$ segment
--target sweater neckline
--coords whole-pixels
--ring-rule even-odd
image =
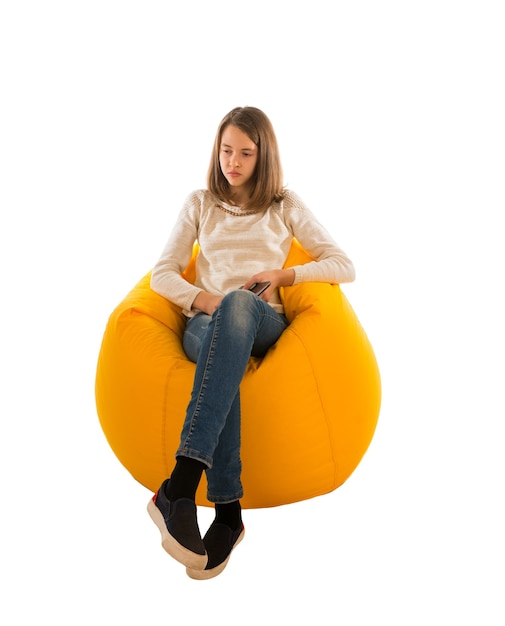
[[[253,210],[245,210],[240,207],[234,206],[229,205],[225,203],[216,203],[215,206],[222,211],[233,216],[240,217],[253,215],[259,212]]]

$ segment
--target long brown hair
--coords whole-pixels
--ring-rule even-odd
[[[253,107],[237,107],[230,111],[222,120],[218,128],[216,135],[207,178],[208,190],[219,199],[231,204],[231,188],[221,170],[219,159],[222,135],[225,129],[230,125],[234,126],[246,134],[257,147],[258,155],[255,170],[251,180],[251,193],[249,201],[243,208],[251,210],[262,211],[267,209],[273,202],[282,200],[283,194],[283,175],[277,140],[273,127],[269,119],[260,109]]]

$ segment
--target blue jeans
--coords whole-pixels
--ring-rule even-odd
[[[280,314],[257,296],[246,290],[236,290],[226,295],[212,316],[200,312],[188,320],[183,339],[183,347],[189,359],[196,363],[196,369],[191,398],[187,409],[179,447],[175,456],[185,456],[201,461],[207,466],[208,500],[215,503],[228,503],[239,499],[244,495],[241,482],[240,435],[240,385],[250,356],[262,357],[277,340],[288,325],[285,316]]]

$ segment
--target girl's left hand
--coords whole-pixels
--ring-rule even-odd
[[[259,297],[265,301],[268,302],[274,291],[279,287],[292,285],[295,277],[295,273],[293,269],[280,269],[276,270],[271,270],[258,273],[251,277],[243,286],[244,289],[249,289],[255,282],[261,282],[270,281],[270,285]]]

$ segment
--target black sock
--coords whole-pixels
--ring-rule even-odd
[[[165,488],[165,492],[168,499],[173,501],[182,498],[188,498],[194,501],[199,483],[203,472],[207,468],[205,464],[197,460],[188,457],[178,456],[175,467],[171,475],[170,479]]]
[[[224,524],[228,526],[233,530],[237,530],[242,526],[241,507],[239,500],[233,502],[224,504],[218,503],[215,504],[216,516],[216,522]]]

